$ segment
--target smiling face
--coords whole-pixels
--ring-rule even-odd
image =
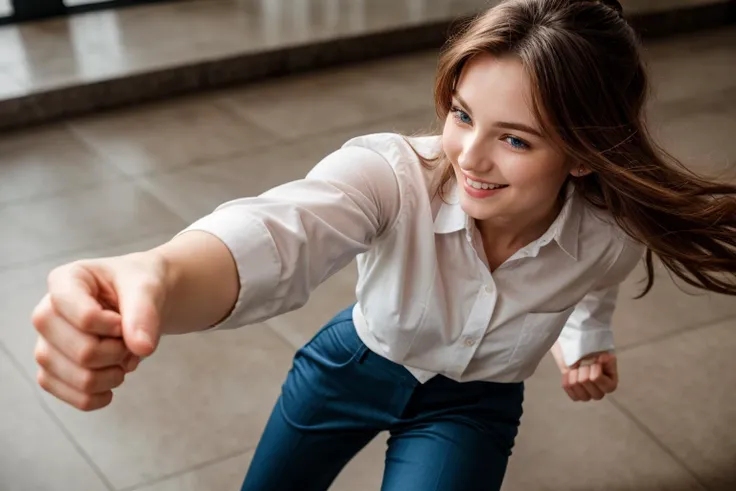
[[[463,209],[470,217],[482,222],[488,220],[497,222],[529,225],[548,219],[557,207],[559,193],[572,167],[544,134],[531,109],[531,83],[520,61],[516,58],[482,55],[468,61],[457,84],[450,111],[445,122],[442,140],[445,153],[452,164],[459,189],[460,202]]]

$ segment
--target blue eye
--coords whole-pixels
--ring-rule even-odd
[[[512,136],[507,136],[503,139],[510,145],[515,149],[522,150],[528,149],[529,145],[524,141],[516,137]]]
[[[470,116],[464,111],[454,106],[451,110],[456,121],[457,121],[463,124],[472,124],[472,120]]]

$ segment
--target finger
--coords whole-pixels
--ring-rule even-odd
[[[603,383],[610,389],[609,391],[615,390],[619,381],[617,365],[617,359],[615,354],[606,353],[601,355],[599,359],[602,369],[601,378]]]
[[[588,365],[581,365],[578,369],[577,379],[577,383],[582,384],[589,380],[590,374],[590,366]]]
[[[579,369],[571,371],[568,375],[570,378],[569,384],[570,388],[574,393],[578,401],[582,401],[586,402],[590,400],[590,395],[578,381],[578,375]]]
[[[577,398],[574,392],[571,388],[570,383],[570,378],[569,373],[571,372],[567,372],[562,374],[562,387],[572,401],[577,401]]]
[[[603,373],[603,370],[601,364],[595,364],[591,369],[591,373],[590,378],[593,383],[604,393],[611,393],[616,389],[616,385],[615,381]]]
[[[596,384],[591,381],[587,381],[581,384],[593,400],[601,400],[605,395],[604,391],[601,390]]]
[[[563,388],[571,400],[576,402],[579,400],[577,396],[573,390],[569,387],[567,387],[563,386]]]
[[[113,395],[111,391],[95,394],[85,394],[71,387],[42,368],[38,371],[37,380],[38,384],[46,391],[63,401],[78,409],[85,411],[92,411],[109,405],[112,400]]]
[[[594,366],[599,366],[596,364],[591,365],[587,364],[585,365],[581,365],[578,371],[578,375],[577,379],[578,385],[582,386],[592,400],[598,400],[602,399],[604,395],[602,391],[591,381],[592,371]]]
[[[83,367],[95,369],[120,364],[129,352],[121,338],[102,338],[77,330],[60,317],[52,317],[39,331],[43,339],[74,363]]]
[[[120,365],[126,373],[129,373],[135,371],[139,364],[141,360],[139,356],[129,353]]]
[[[604,374],[612,378],[617,374],[617,358],[614,354],[608,353],[604,353],[599,356],[598,361],[602,366],[602,370]]]
[[[122,317],[123,335],[129,350],[139,356],[150,356],[156,349],[160,336],[159,302],[161,293],[156,285],[125,278],[118,287],[120,313]]]
[[[89,394],[102,393],[119,386],[123,383],[125,371],[121,367],[115,366],[97,370],[83,368],[73,363],[53,347],[48,344],[44,339],[40,337],[36,350],[36,359],[41,367],[45,369],[48,373],[78,391]]]
[[[119,314],[111,310],[105,310],[97,299],[100,295],[100,290],[97,280],[88,269],[75,265],[69,265],[53,270],[48,279],[49,297],[53,310],[65,319],[72,325],[83,331],[100,335],[118,337],[122,335],[122,331]]]

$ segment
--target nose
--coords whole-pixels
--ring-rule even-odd
[[[471,171],[475,174],[482,175],[488,172],[494,167],[490,145],[487,145],[485,141],[474,132],[465,136],[462,143],[462,149],[458,159],[458,165],[464,170]]]

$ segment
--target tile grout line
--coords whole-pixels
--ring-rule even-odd
[[[193,471],[205,468],[232,458],[243,455],[254,449],[253,445],[249,447],[215,458],[201,462],[180,470],[159,477],[117,490],[118,491],[136,491],[152,485],[160,483],[178,476],[184,475]],[[243,475],[245,475],[245,471],[244,469]]]
[[[608,401],[622,414],[628,419],[643,433],[658,447],[664,452],[688,474],[703,491],[709,491],[710,489],[702,480],[700,476],[692,469],[663,442],[655,434],[649,427],[640,420],[627,408],[613,396]]]
[[[94,249],[89,246],[75,247],[71,249],[46,255],[42,255],[35,258],[7,264],[0,266],[0,272],[11,270],[17,270],[31,267],[35,264],[59,260],[87,251],[98,252],[120,246],[119,242],[100,243]],[[172,236],[183,228],[183,226],[175,231],[167,231],[163,229],[160,231],[130,236],[131,240],[124,242],[123,245],[132,245],[136,243],[153,237],[170,233]],[[177,218],[182,219],[177,214]]]
[[[31,386],[31,390],[39,405],[54,424],[63,434],[67,440],[74,448],[80,456],[109,491],[116,491],[116,489],[89,455],[77,441],[63,423],[50,408],[37,391],[35,385],[16,358],[8,349],[3,342],[0,342],[0,352],[2,352],[7,356],[11,363],[20,374],[22,379]]]
[[[734,317],[733,313],[716,319],[715,319],[706,323],[683,328],[671,332],[665,333],[650,339],[639,342],[621,346],[616,348],[617,353],[626,353],[637,349],[643,347],[658,343],[678,336],[684,334],[713,327],[733,317]]]

